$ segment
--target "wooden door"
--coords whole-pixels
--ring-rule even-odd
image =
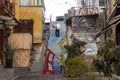
[[[2,63],[3,67],[5,63],[5,57],[3,51],[3,30],[0,30],[0,59]]]
[[[4,52],[3,51],[3,32],[4,31],[0,30],[0,53]]]

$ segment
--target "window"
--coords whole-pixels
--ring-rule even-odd
[[[41,1],[43,0],[37,0],[37,5],[40,6],[42,5]]]
[[[105,0],[99,0],[99,6],[103,6],[101,7],[105,6]]]
[[[20,0],[20,6],[41,6],[42,5],[42,1],[41,3],[42,0]]]
[[[30,4],[29,0],[20,0],[20,5],[23,6],[28,6]]]
[[[95,5],[95,0],[86,0],[86,6],[89,7],[94,7]]]

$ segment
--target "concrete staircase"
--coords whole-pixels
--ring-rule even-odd
[[[45,28],[45,30],[43,38],[44,39],[42,43],[40,44],[33,45],[34,52],[33,50],[31,58],[32,61],[30,67],[30,71],[35,72],[35,71],[39,71],[42,72],[45,66],[45,56],[44,56],[47,52],[48,41],[49,37],[49,32],[50,34],[49,30],[50,26],[48,25],[46,25]]]
[[[44,68],[45,64],[45,56],[44,55],[45,49],[44,45],[35,45],[34,47],[35,51],[32,52],[31,61],[30,68],[29,66],[30,71],[34,72],[37,71],[35,72],[39,71],[42,72]]]

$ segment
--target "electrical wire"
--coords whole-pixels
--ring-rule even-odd
[[[69,3],[68,5],[68,2],[61,3],[55,2],[51,2],[53,3],[49,2],[48,4],[52,4],[64,6],[71,5],[69,6],[74,6],[74,5]]]

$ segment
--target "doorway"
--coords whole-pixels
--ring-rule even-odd
[[[120,43],[120,25],[119,23],[116,27],[116,43],[119,47]]]

